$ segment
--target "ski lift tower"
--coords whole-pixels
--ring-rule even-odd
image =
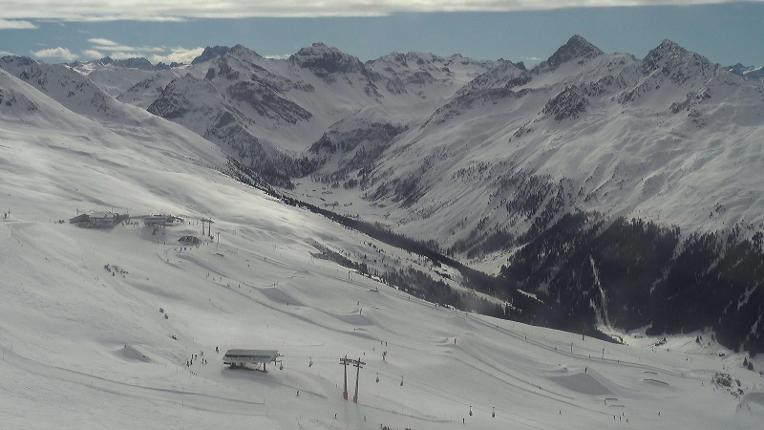
[[[356,403],[358,402],[358,396],[359,376],[360,370],[366,363],[361,361],[360,356],[357,360],[353,360],[353,366],[357,368],[356,377],[355,391],[354,393],[353,402]]]
[[[352,363],[352,359],[348,359],[346,355],[345,357],[341,357],[339,360],[339,364],[344,366],[344,380],[343,399],[348,400],[347,381],[347,365],[351,363]]]
[[[207,235],[211,235],[211,224],[215,222],[210,218],[203,218],[199,221],[201,221],[202,227],[202,236],[205,236],[204,223],[208,223]]]
[[[347,366],[350,365],[356,367],[356,377],[355,390],[353,400],[356,404],[358,399],[359,374],[361,368],[367,364],[365,362],[361,361],[360,357],[357,359],[348,359],[347,356],[339,358],[339,364],[344,366],[344,374],[343,397],[346,400],[348,400],[347,380]]]

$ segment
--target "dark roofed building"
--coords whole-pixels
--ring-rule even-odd
[[[172,226],[181,224],[185,221],[181,218],[170,215],[150,215],[143,218],[144,225],[149,226]]]
[[[127,215],[121,214],[114,212],[106,211],[108,212],[95,212],[77,215],[69,220],[70,223],[85,228],[112,228],[130,217]]]
[[[223,363],[231,366],[232,367],[245,367],[250,364],[255,365],[255,367],[262,365],[262,371],[266,372],[266,364],[272,362],[277,365],[281,363],[280,357],[282,357],[277,350],[262,350],[240,349],[231,349],[226,352],[223,358]]]

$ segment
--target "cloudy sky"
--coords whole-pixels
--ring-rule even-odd
[[[207,45],[242,43],[264,55],[285,56],[315,41],[323,41],[366,60],[394,51],[426,51],[442,54],[458,52],[477,58],[504,58],[532,63],[547,57],[572,34],[579,33],[606,51],[630,52],[640,57],[667,37],[722,64],[742,63],[764,65],[764,1],[745,2],[698,0],[281,0],[3,0],[0,12],[0,53],[22,55],[53,62],[93,59],[108,56],[115,58],[143,56],[154,62],[188,62]]]

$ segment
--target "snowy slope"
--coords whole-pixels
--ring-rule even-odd
[[[579,428],[758,428],[764,413],[764,379],[740,366],[742,358],[710,343],[696,344],[694,335],[672,338],[660,348],[651,346],[657,339],[633,338],[627,347],[438,307],[315,257],[315,241],[355,257],[374,253],[370,240],[302,210],[291,208],[219,173],[224,156],[218,147],[175,124],[147,115],[139,119],[141,128],[98,122],[73,112],[21,80],[0,70],[0,202],[10,216],[0,221],[0,349],[0,420],[5,428],[46,429],[115,428],[354,429],[399,428],[433,429],[470,428],[574,429]],[[90,230],[56,222],[82,210],[100,210],[128,208],[132,215],[169,212],[184,217],[187,224],[156,231],[138,224],[121,225],[109,230]],[[284,354],[284,369],[270,368],[268,374],[224,367],[214,348],[275,348]],[[342,373],[336,359],[345,355],[364,358],[358,405],[342,400]],[[220,233],[220,242],[207,240],[198,248],[177,245],[179,236],[199,233],[198,218],[213,217],[213,233]],[[741,398],[711,383],[714,373],[723,371],[740,381]],[[378,243],[374,245],[405,261],[407,255]],[[193,353],[208,360],[185,365]]]
[[[127,106],[122,106],[87,77],[62,64],[49,64],[38,62],[27,57],[5,56],[0,59],[0,68],[36,87],[74,112],[96,119],[119,123],[130,123],[136,119],[135,115],[146,116]],[[127,111],[134,112],[127,115]]]

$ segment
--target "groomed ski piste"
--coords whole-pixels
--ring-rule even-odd
[[[0,106],[0,211],[8,213],[0,222],[0,429],[408,429],[580,429],[603,428],[668,429],[755,429],[764,421],[764,378],[742,367],[743,355],[694,342],[699,333],[670,337],[665,344],[654,346],[657,339],[629,335],[625,346],[434,305],[317,256],[316,244],[352,255],[375,254],[371,244],[411,265],[421,260],[304,210],[290,207],[219,172],[226,160],[215,146],[181,127],[129,106],[117,104],[137,125],[105,125],[72,112],[26,84],[0,70],[0,88],[13,105]],[[130,222],[107,229],[82,229],[65,221],[80,211],[114,209],[132,214],[171,213],[184,218],[184,224],[160,229]],[[222,352],[232,348],[277,349],[283,356],[283,369],[271,365],[266,373],[223,365]],[[345,356],[367,362],[360,372],[358,404],[342,399],[343,371],[338,360]],[[740,397],[711,380],[717,372],[729,374]],[[196,234],[204,240],[199,247],[179,245],[179,237]],[[213,218],[212,237],[201,235],[200,218]],[[347,368],[350,397],[354,395],[355,368]]]

